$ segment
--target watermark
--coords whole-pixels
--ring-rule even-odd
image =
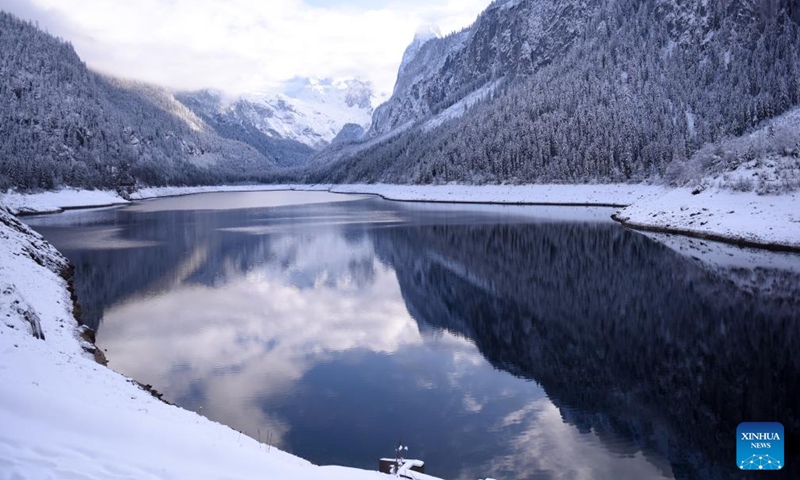
[[[779,423],[761,423],[751,422],[740,424],[737,429],[737,467],[742,470],[772,471],[784,469],[784,426]]]

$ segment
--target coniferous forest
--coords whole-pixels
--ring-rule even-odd
[[[0,116],[0,188],[15,187],[26,190],[74,186],[87,188],[114,187],[135,182],[152,186],[207,184],[262,180],[276,167],[271,160],[247,145],[218,137],[165,90],[157,87],[114,79],[89,71],[69,43],[53,37],[7,13],[0,12]]]
[[[246,127],[210,122],[178,101],[180,93],[149,85],[114,79],[88,70],[70,44],[8,14],[0,12],[0,188],[35,190],[63,187],[108,188],[133,184],[154,186],[262,182],[512,183],[655,182],[687,184],[710,172],[723,172],[755,158],[774,157],[786,173],[777,190],[795,189],[800,151],[800,126],[780,121],[780,116],[800,104],[800,6],[793,0],[712,2],[660,0],[525,0],[494,2],[468,30],[414,44],[404,58],[393,97],[375,112],[372,129],[364,134],[317,150],[308,162],[275,160],[270,154],[271,144],[281,145],[281,139],[252,141]],[[765,127],[771,132],[767,140],[753,146],[736,139]]]
[[[458,113],[458,119],[430,128],[424,117],[398,134],[337,160],[310,174],[309,180],[341,183],[380,181],[395,183],[498,182],[518,183],[663,180],[684,183],[695,170],[686,166],[701,149],[741,135],[800,104],[800,7],[794,2],[707,2],[684,2],[684,11],[677,2],[623,0],[596,2],[591,18],[562,52],[531,73],[501,78],[500,86],[479,103]],[[776,139],[773,150],[758,153],[797,156],[800,151],[800,129],[787,133],[792,137]],[[729,159],[734,164],[745,158]],[[323,152],[319,164],[327,161]],[[701,159],[706,163],[721,159]]]

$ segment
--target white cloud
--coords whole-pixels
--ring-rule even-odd
[[[117,76],[141,80],[180,89],[215,88],[231,93],[275,88],[293,77],[347,78],[358,77],[372,81],[381,92],[391,91],[403,51],[421,24],[438,24],[445,33],[468,26],[490,2],[486,0],[452,0],[389,2],[379,7],[311,6],[299,0],[139,0],[135,2],[100,0],[0,0],[0,8],[39,22],[53,33],[71,41],[82,58],[93,68]]]
[[[175,282],[166,294],[132,298],[107,310],[99,334],[99,345],[108,351],[112,366],[129,376],[169,392],[173,400],[190,395],[194,385],[202,385],[207,395],[202,406],[206,415],[255,437],[261,432],[273,432],[273,444],[280,445],[289,428],[281,418],[265,415],[261,402],[266,398],[291,392],[295,384],[311,368],[340,352],[357,349],[388,354],[423,343],[416,324],[407,312],[394,271],[378,262],[367,239],[357,244],[348,243],[336,230],[311,239],[288,235],[273,239],[269,251],[278,259],[245,274],[232,267],[222,289],[184,282],[203,265],[208,251],[200,246],[172,273]],[[364,263],[374,270],[374,278],[362,285],[351,271],[353,263]],[[292,259],[292,268],[287,270],[282,267],[285,259]],[[216,374],[221,371],[236,371],[235,375]]]
[[[588,434],[581,433],[575,426],[565,423],[560,410],[547,398],[534,400],[520,410],[508,414],[496,428],[503,430],[512,425],[522,425],[522,431],[509,439],[509,454],[495,458],[489,467],[489,473],[500,478],[505,471],[528,472],[538,472],[547,478],[570,480],[590,480],[598,478],[673,478],[669,461],[653,451],[646,455],[642,452],[622,455],[614,451],[615,446],[633,447],[633,443],[625,444],[612,442],[593,431]],[[470,478],[463,474],[460,478]]]

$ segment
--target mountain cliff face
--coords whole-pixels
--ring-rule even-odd
[[[204,122],[175,100],[169,92],[158,87],[113,79],[89,71],[71,46],[8,14],[0,12],[0,168],[0,187],[15,187],[25,189],[49,189],[65,185],[85,187],[113,187],[137,182],[152,185],[177,184],[205,184],[266,178],[276,167],[272,159],[244,144],[219,137]]]
[[[373,93],[370,84],[357,80],[336,82],[311,79],[298,79],[289,86],[287,93],[265,94],[249,94],[230,101],[217,92],[207,91],[180,93],[175,97],[215,129],[219,135],[244,142],[266,155],[273,157],[281,166],[295,166],[304,164],[313,152],[330,144],[346,124],[355,124],[366,128],[371,121]]]
[[[724,3],[699,0],[517,0],[493,3],[469,29],[417,46],[399,74],[393,97],[375,111],[368,143],[319,155],[316,164],[325,166],[309,173],[310,181],[351,182],[438,183],[636,181],[659,179],[684,182],[684,165],[700,148],[746,132],[800,103],[800,8],[795,0],[736,0]]]
[[[443,38],[432,38],[428,35],[417,36],[405,53],[393,95],[390,100],[378,108],[373,119],[372,134],[383,134],[404,123],[436,114],[494,80],[531,73],[540,66],[546,64],[569,47],[582,30],[598,2],[589,0],[547,1],[509,1],[496,2],[483,12],[472,27]]]

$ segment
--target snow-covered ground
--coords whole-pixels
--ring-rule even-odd
[[[736,243],[743,245],[782,249],[786,247],[800,250],[800,196],[797,192],[781,195],[761,195],[751,192],[735,192],[713,188],[698,192],[685,187],[671,191],[662,196],[643,199],[620,211],[616,217],[626,225],[633,228],[665,231]]]
[[[0,210],[0,362],[0,479],[238,479],[275,479],[376,480],[392,478],[381,473],[342,467],[319,467],[299,458],[263,444],[199,415],[161,402],[126,378],[96,363],[86,350],[95,348],[80,338],[79,329],[72,315],[72,305],[66,282],[59,273],[68,265],[64,257],[38,235],[4,210]]]
[[[800,136],[800,108],[795,108],[780,116],[765,122],[757,129],[738,137],[729,138],[704,146],[689,160],[667,175],[673,176],[673,181],[687,187],[673,190],[658,198],[643,199],[618,213],[618,219],[633,228],[670,232],[750,246],[800,250]]]
[[[667,190],[657,186],[616,184],[608,185],[575,185],[475,186],[454,185],[436,186],[417,186],[375,184],[371,185],[266,185],[179,187],[149,187],[140,189],[131,195],[131,199],[136,200],[214,192],[296,190],[323,190],[335,193],[357,193],[378,195],[390,200],[407,201],[473,203],[607,205],[624,206],[639,200],[663,194]],[[28,194],[13,192],[0,193],[0,203],[16,214],[47,213],[56,213],[68,208],[97,207],[130,203],[115,192],[64,189],[59,191]]]
[[[139,200],[175,196],[181,196],[202,193],[229,192],[275,191],[278,190],[289,190],[291,187],[284,185],[244,185],[240,186],[209,186],[187,187],[152,187],[142,188],[138,190],[131,195],[131,200]]]
[[[351,193],[374,194],[390,200],[404,201],[517,204],[619,206],[625,206],[641,200],[660,196],[668,191],[664,187],[647,185],[607,184],[591,185],[587,184],[573,185],[483,185],[479,186],[461,185],[399,185],[373,184],[371,185],[332,185],[300,188],[323,188],[335,193]]]
[[[10,191],[4,193],[0,192],[0,206],[4,206],[15,214],[33,214],[58,213],[68,209],[101,207],[130,204],[129,200],[122,198],[117,192],[108,190],[82,190],[66,188],[62,190],[28,194]],[[287,189],[290,187],[277,185],[246,185],[242,186],[210,186],[188,187],[150,187],[139,189],[131,195],[131,199],[136,200],[164,197],[188,195],[201,193],[220,192],[270,191]]]
[[[129,203],[114,191],[64,189],[62,190],[45,192],[33,194],[24,194],[10,191],[5,193],[0,193],[0,206],[4,206],[15,214],[48,213],[57,213],[70,208],[93,207],[117,205]]]

